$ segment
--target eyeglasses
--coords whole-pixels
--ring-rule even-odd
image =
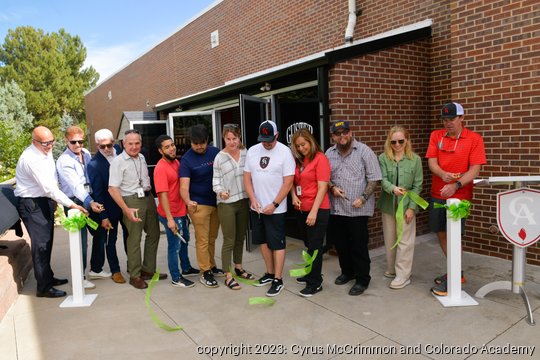
[[[457,135],[456,139],[455,140],[454,148],[452,150],[444,148],[444,146],[443,142],[444,138],[449,138],[448,133],[443,137],[442,137],[438,144],[438,149],[443,151],[450,152],[455,152],[461,133]]]
[[[393,145],[396,145],[398,142],[401,146],[402,145],[405,143],[405,139],[401,139],[397,140],[392,140],[389,142]]]
[[[43,142],[39,141],[35,139],[31,139],[34,141],[38,143],[43,147],[47,147],[52,145],[56,142],[55,141],[54,139],[49,141]]]
[[[350,131],[351,130],[342,130],[344,131],[340,131],[333,133],[334,136],[339,137],[344,135],[348,135]]]
[[[108,148],[106,149],[110,149],[115,145],[112,143],[108,143],[110,144],[102,144],[98,145],[99,148],[103,150],[103,149]]]

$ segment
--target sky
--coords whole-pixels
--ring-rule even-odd
[[[72,36],[79,36],[87,50],[86,66],[93,66],[101,76],[98,84],[174,33],[189,21],[219,1],[215,0],[93,0],[89,1],[73,0],[0,0],[0,44],[4,43],[8,30],[21,26],[30,26],[48,33],[57,32],[62,28]]]

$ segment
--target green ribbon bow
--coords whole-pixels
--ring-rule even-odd
[[[60,221],[65,230],[69,232],[77,232],[81,230],[86,225],[87,225],[94,230],[97,230],[98,224],[94,221],[82,213],[77,213],[79,214],[73,216],[67,217],[62,214]]]
[[[172,327],[168,325],[161,321],[157,315],[152,309],[150,304],[150,300],[151,294],[155,285],[159,279],[159,274],[160,270],[157,269],[152,278],[150,282],[147,290],[145,296],[145,302],[148,309],[150,315],[154,323],[159,327],[169,332],[181,330],[184,329],[180,326]]]
[[[293,269],[289,270],[289,273],[291,277],[300,277],[305,276],[311,272],[313,262],[318,254],[318,250],[315,250],[312,256],[310,256],[304,249],[302,252],[302,256],[304,260],[304,264],[297,264],[295,265],[300,266],[303,268],[297,269]]]
[[[470,209],[471,203],[466,200],[462,200],[457,204],[452,204],[449,206],[446,204],[434,203],[434,208],[445,208],[449,214],[447,215],[453,220],[458,220],[463,218],[467,218],[470,214]]]
[[[252,280],[244,278],[241,276],[236,275],[236,274],[233,270],[232,265],[229,269],[229,271],[234,279],[238,282],[241,282],[250,285],[252,285],[258,281],[256,280]]]
[[[404,203],[406,198],[409,198],[420,207],[425,210],[429,205],[427,201],[426,201],[417,194],[411,191],[407,191],[400,201],[399,201],[395,216],[396,220],[397,230],[397,240],[391,248],[392,250],[399,244],[401,240],[403,235],[404,217]]]

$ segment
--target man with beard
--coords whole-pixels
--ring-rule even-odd
[[[216,198],[212,185],[214,159],[219,152],[216,147],[208,145],[209,136],[206,127],[201,124],[192,126],[189,130],[189,135],[192,147],[183,155],[180,167],[180,194],[186,205],[195,230],[197,260],[201,273],[200,281],[205,287],[214,288],[219,287],[214,276],[225,276],[223,270],[217,268],[214,257],[215,251],[215,242],[218,235],[219,225]]]
[[[178,264],[179,259],[184,273],[192,273],[197,271],[191,267],[188,255],[187,241],[184,237],[180,238],[184,226],[186,226],[185,220],[186,216],[186,206],[180,195],[180,190],[179,170],[180,164],[176,157],[176,147],[171,137],[167,135],[160,135],[155,142],[158,150],[162,157],[158,162],[154,170],[154,181],[156,192],[159,198],[158,213],[159,220],[165,228],[168,244],[168,266],[172,281],[172,285],[178,287],[194,287],[194,282],[184,278],[180,272]]]
[[[285,217],[287,210],[287,204],[286,197],[292,186],[295,172],[295,162],[290,149],[283,144],[277,141],[279,135],[276,124],[271,121],[266,121],[260,124],[258,141],[261,143],[252,146],[247,152],[244,170],[244,183],[246,192],[250,201],[250,217],[252,226],[253,242],[260,245],[260,250],[266,265],[266,273],[253,284],[259,286],[272,285],[265,295],[272,297],[278,295],[284,287],[282,277],[282,273],[284,265],[286,244],[285,237]]]
[[[369,235],[368,230],[368,220],[374,213],[375,200],[373,194],[377,184],[382,178],[377,156],[369,147],[353,138],[348,121],[338,121],[331,126],[332,141],[336,144],[326,151],[326,155],[331,165],[331,176],[329,189],[331,204],[331,213],[327,230],[327,236],[330,242],[335,244],[339,259],[341,274],[335,279],[335,284],[343,285],[354,279],[355,283],[348,293],[353,296],[362,294],[368,287],[371,279],[370,274],[370,260],[368,248]]]

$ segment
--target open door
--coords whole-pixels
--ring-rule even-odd
[[[246,148],[249,148],[257,143],[258,133],[260,123],[261,123],[272,118],[269,110],[270,103],[270,99],[265,99],[247,95],[240,94],[240,107],[241,123],[242,135]]]
[[[209,134],[209,145],[213,145],[218,144],[217,140],[215,137],[216,132],[214,119],[215,115],[215,111],[186,112],[174,113],[170,113],[168,118],[169,124],[169,134],[173,139],[176,146],[177,155],[176,156],[179,160],[186,151],[190,149],[191,145],[188,134],[188,129],[192,126],[198,124],[202,124],[206,126]]]

